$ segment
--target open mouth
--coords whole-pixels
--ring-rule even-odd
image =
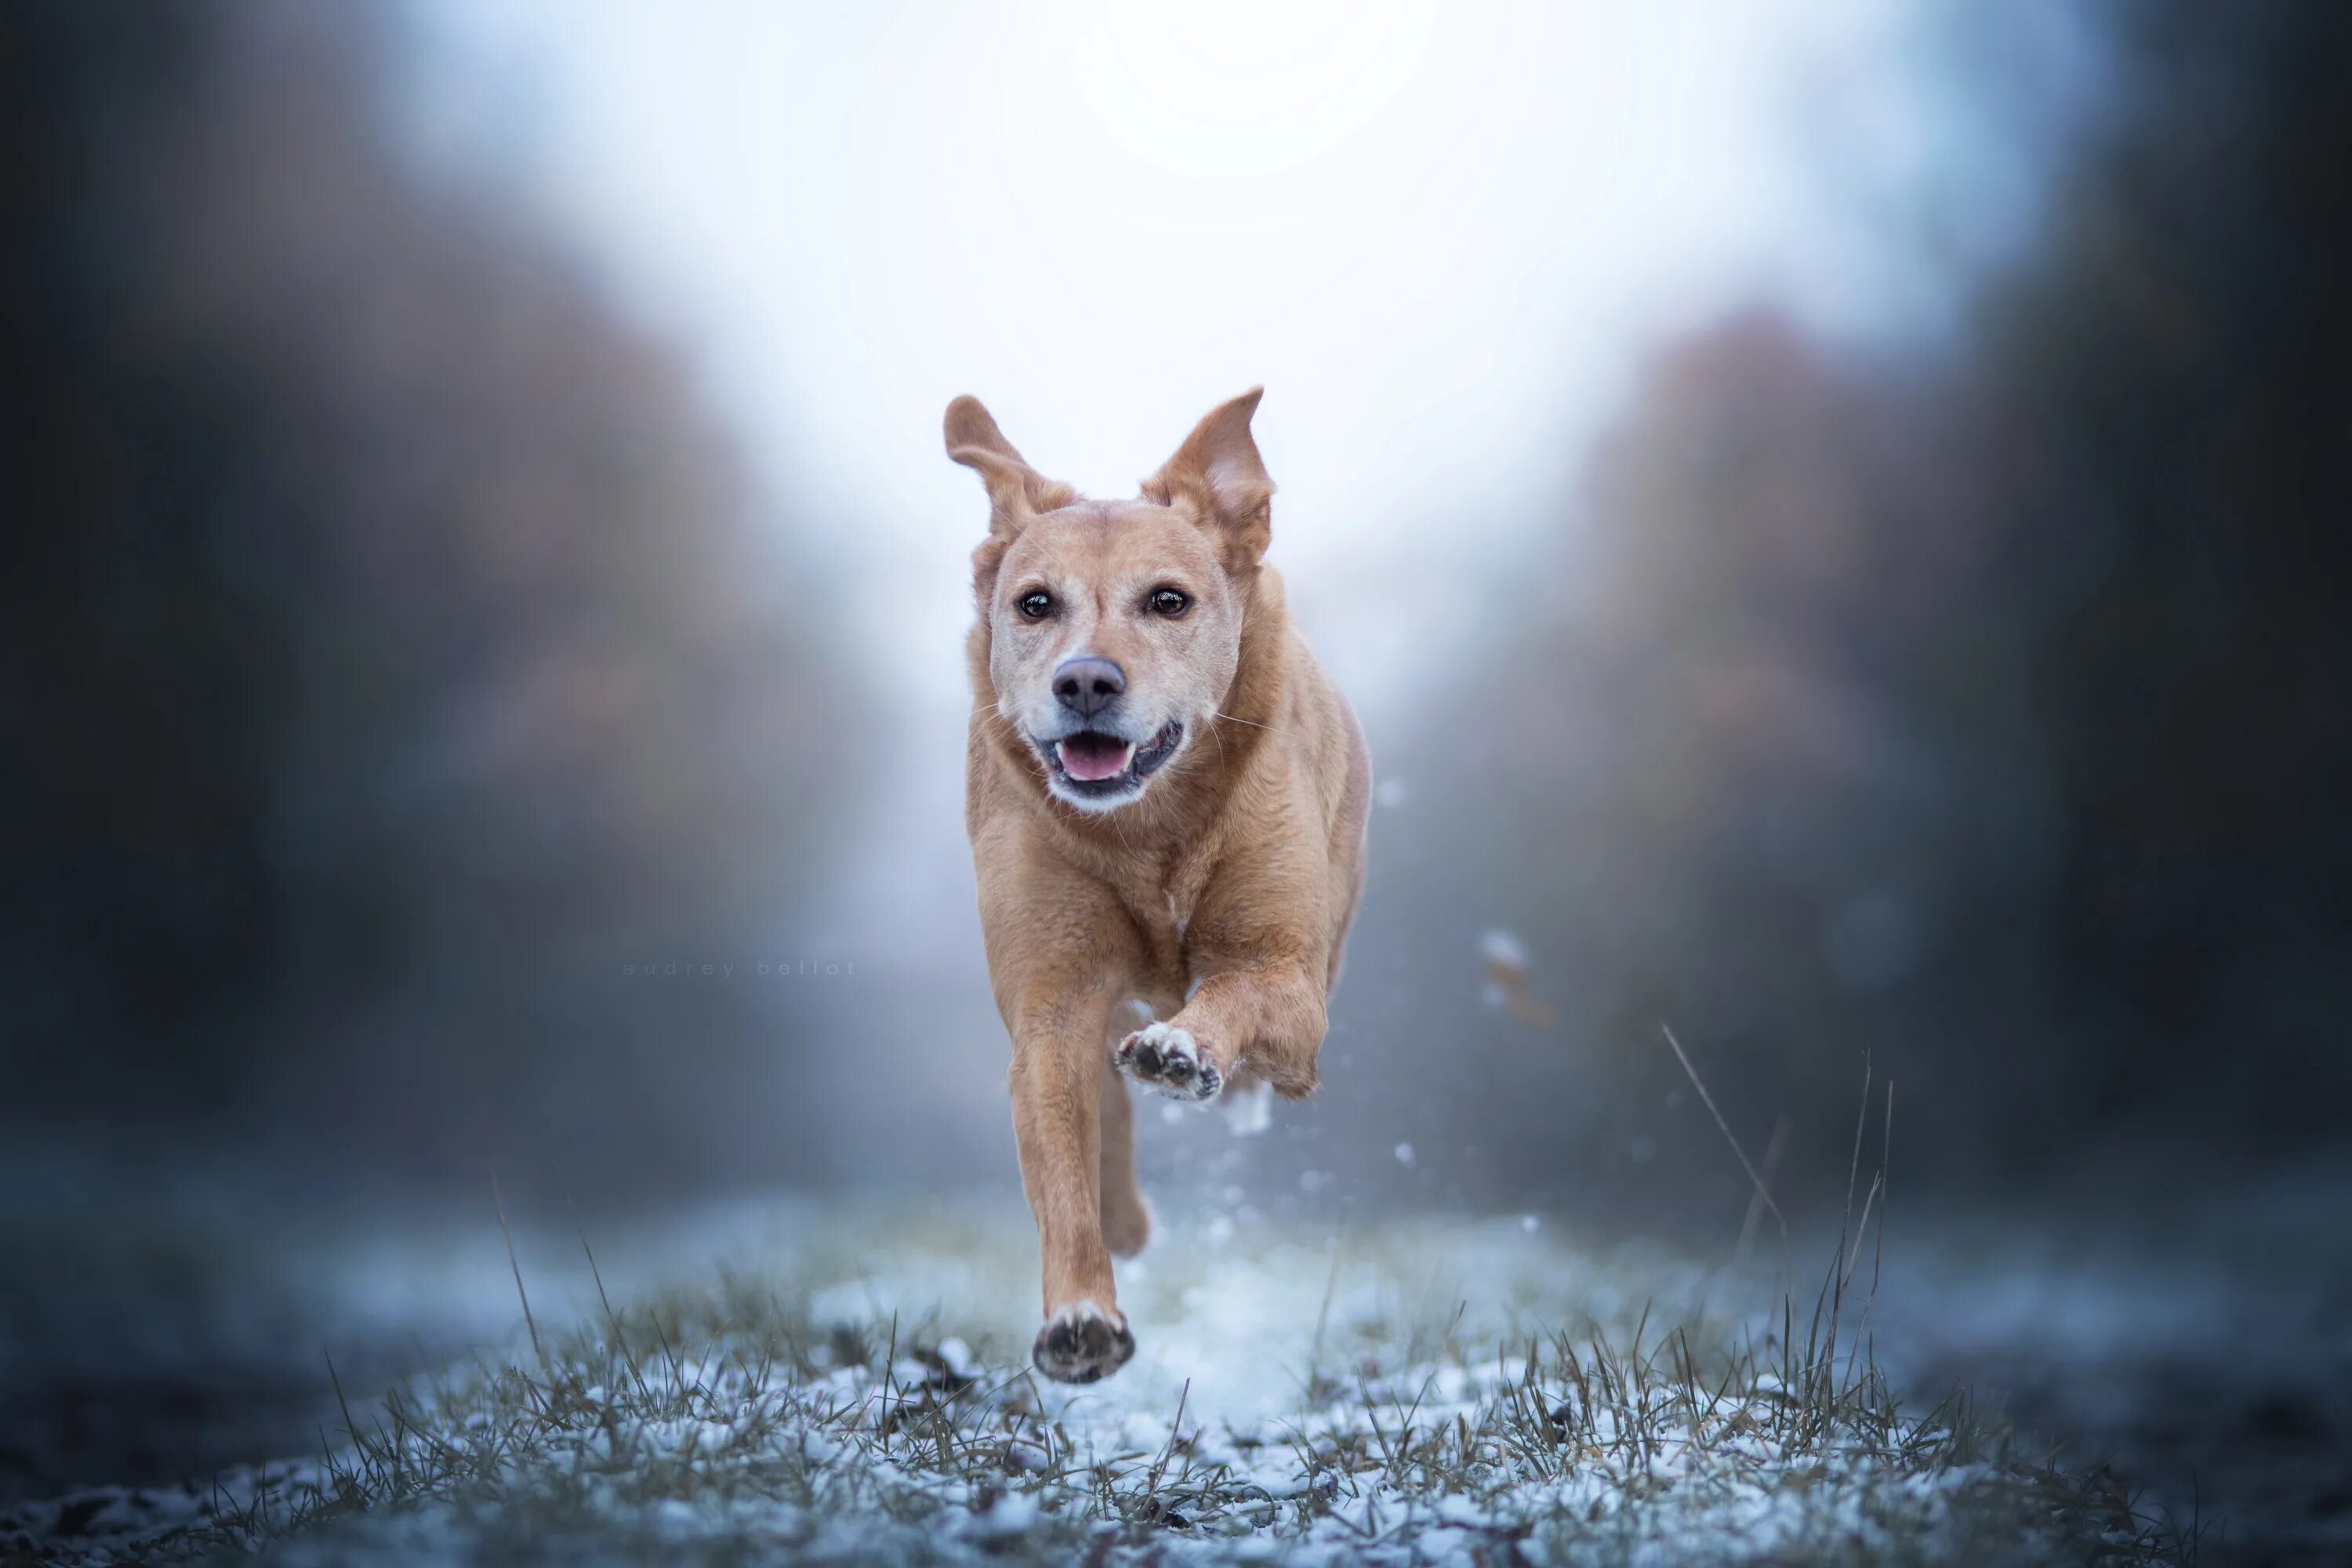
[[[1101,731],[1082,731],[1054,742],[1038,743],[1056,780],[1070,792],[1085,797],[1115,796],[1135,787],[1172,755],[1184,733],[1181,722],[1172,721],[1142,744]]]

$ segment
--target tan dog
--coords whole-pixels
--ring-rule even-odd
[[[1024,1184],[1040,1232],[1045,1318],[1033,1357],[1047,1376],[1083,1384],[1118,1370],[1135,1346],[1116,1299],[1110,1255],[1132,1256],[1149,1240],[1151,1214],[1136,1184],[1130,1104],[1118,1075],[1189,1102],[1270,1088],[1294,1100],[1314,1090],[1329,995],[1361,886],[1370,763],[1353,713],[1286,619],[1280,578],[1260,561],[1270,542],[1270,483],[1248,426],[1261,393],[1254,390],[1210,413],[1135,500],[1091,501],[1030,468],[976,399],[957,398],[944,419],[948,455],[982,473],[992,502],[991,534],[973,554],[979,619],[968,645],[976,710],[969,749],[967,815],[993,994],[1013,1038],[1012,1099]],[[1131,1002],[1160,1021],[1125,1033]]]

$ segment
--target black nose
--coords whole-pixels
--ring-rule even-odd
[[[1067,659],[1056,670],[1052,688],[1062,705],[1083,717],[1091,717],[1111,705],[1125,690],[1125,677],[1119,667],[1109,659],[1088,656]]]

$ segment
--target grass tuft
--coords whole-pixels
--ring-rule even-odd
[[[840,1316],[841,1280],[740,1269],[616,1308],[583,1238],[596,1305],[568,1326],[541,1314],[521,1357],[475,1362],[400,1385],[323,1440],[319,1458],[224,1476],[197,1516],[116,1546],[123,1560],[155,1562],[237,1552],[285,1562],[1124,1563],[1290,1561],[1307,1563],[2155,1563],[2192,1556],[2195,1540],[2137,1511],[2130,1498],[2027,1457],[1958,1389],[1924,1413],[1906,1409],[1876,1364],[1845,1285],[1854,1271],[1843,1238],[1809,1313],[1784,1297],[1773,1313],[1725,1323],[1629,1300],[1618,1321],[1509,1330],[1470,1321],[1465,1299],[1426,1318],[1400,1310],[1402,1271],[1342,1297],[1339,1262],[1302,1249],[1301,1311],[1288,1398],[1251,1411],[1208,1396],[1193,1382],[1120,1394],[1047,1384],[1014,1359],[1020,1341],[932,1315]]]

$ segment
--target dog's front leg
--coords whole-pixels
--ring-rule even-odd
[[[1134,1340],[1118,1308],[1100,1210],[1101,1097],[1108,1003],[1084,997],[1059,997],[1024,1009],[1016,1026],[1011,1082],[1015,1130],[1024,1184],[1040,1235],[1045,1319],[1032,1352],[1036,1367],[1056,1380],[1087,1384],[1118,1370],[1133,1354]]]
[[[1126,1075],[1162,1093],[1200,1101],[1213,1098],[1238,1067],[1245,1067],[1287,1099],[1304,1098],[1318,1086],[1317,1061],[1327,1027],[1324,988],[1318,974],[1305,963],[1278,963],[1259,967],[1230,969],[1210,973],[1173,1017],[1127,1036],[1113,1058]]]

